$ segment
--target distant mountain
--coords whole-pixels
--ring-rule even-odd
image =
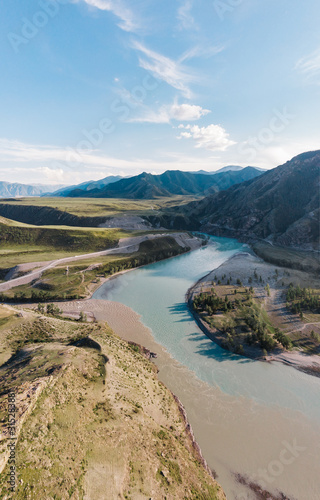
[[[39,196],[45,193],[51,193],[57,189],[62,187],[62,185],[58,186],[46,185],[28,185],[16,183],[11,183],[0,181],[0,198],[5,198],[28,197]]]
[[[85,191],[89,191],[95,189],[100,189],[107,185],[118,181],[123,178],[120,176],[109,176],[105,178],[97,181],[92,181],[94,180],[84,182],[78,185],[67,186],[52,193],[52,196],[56,197],[69,197],[71,192],[75,193],[77,190],[81,190],[81,192]],[[74,193],[72,196],[76,196]]]
[[[219,191],[222,189],[226,189],[233,185],[255,177],[262,174],[256,168],[249,167],[237,172],[230,171],[212,176],[178,171],[167,171],[160,175],[153,175],[145,172],[139,175],[118,181],[100,188],[91,189],[90,191],[78,188],[68,193],[68,196],[77,197],[114,198],[141,199],[153,199],[159,197],[168,197],[174,195],[202,195],[207,192],[214,191]]]
[[[189,173],[199,174],[208,175],[214,175],[231,171],[240,171],[249,167],[243,167],[234,165],[230,165],[221,168],[215,171],[208,171],[202,170],[190,172]],[[249,168],[253,168],[262,172],[266,171],[266,170],[259,167],[252,167],[252,166]]]
[[[243,169],[245,167],[229,165],[231,166],[226,166],[219,169],[220,170],[212,171],[208,171],[202,170],[191,172],[190,173],[200,174],[207,175],[214,175],[218,173],[226,172],[231,171],[239,171]]]
[[[183,207],[184,215],[190,218],[200,220],[201,228],[214,234],[228,235],[238,237],[243,235],[267,239],[280,245],[319,249],[319,222],[320,202],[319,197],[320,175],[320,151],[303,153],[282,165],[265,173],[254,179],[232,187],[227,190],[209,196],[197,202],[193,202]]]
[[[230,165],[221,168],[214,173],[219,173],[231,171],[239,171],[243,169],[243,167],[236,165]]]

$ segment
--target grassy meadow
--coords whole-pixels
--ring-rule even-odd
[[[77,254],[88,253],[105,250],[109,248],[116,247],[120,239],[127,237],[138,236],[145,233],[142,231],[128,231],[115,229],[95,228],[79,228],[64,226],[36,226],[20,223],[3,218],[0,218],[0,278],[3,279],[4,274],[11,268],[22,263],[41,262],[59,259]]]
[[[273,245],[262,241],[253,243],[252,247],[255,253],[265,261],[278,266],[312,272],[315,271],[319,273],[320,271],[320,262],[319,255],[315,252],[295,249]]]
[[[48,207],[75,215],[79,217],[99,217],[103,216],[110,217],[122,215],[153,215],[159,210],[183,204],[198,198],[190,196],[172,196],[174,197],[162,198],[155,200],[134,200],[116,199],[94,198],[69,198],[57,197],[53,198],[47,197],[42,197],[0,200],[0,204],[16,205],[23,206]]]
[[[43,272],[41,278],[35,280],[28,284],[17,286],[0,295],[2,301],[28,302],[32,301],[39,302],[46,302],[54,300],[77,299],[86,297],[98,284],[101,278],[106,278],[118,272],[127,270],[178,255],[189,249],[181,247],[173,238],[168,235],[154,240],[143,241],[139,246],[138,251],[128,254],[114,254],[81,260],[61,265]]]

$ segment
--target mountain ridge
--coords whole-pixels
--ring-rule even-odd
[[[84,191],[89,191],[96,188],[101,188],[107,185],[120,180],[124,177],[121,176],[108,176],[104,178],[97,181],[92,180],[83,182],[83,183],[76,185],[67,186],[52,192],[51,196],[55,197],[58,196],[65,197],[69,196],[71,192],[77,189],[81,189]]]
[[[231,187],[227,190],[212,194],[200,201],[190,203],[181,209],[185,215],[198,219],[201,229],[216,234],[232,235],[236,237],[244,236],[264,239],[285,246],[297,246],[301,248],[319,249],[319,220],[320,150],[301,154],[293,158],[286,163],[264,173],[259,177]]]
[[[53,193],[54,191],[63,187],[62,185],[55,186],[49,185],[45,185],[39,184],[31,185],[19,183],[12,183],[4,181],[0,181],[0,198],[8,198],[25,197],[40,196],[46,193]]]
[[[261,172],[253,167],[247,167],[238,171],[232,171],[224,172],[213,175],[201,174],[169,170],[159,175],[155,175],[145,172],[129,178],[125,178],[101,188],[97,188],[87,191],[78,188],[70,192],[67,196],[74,197],[115,198],[140,199],[153,199],[159,197],[168,197],[172,195],[202,195],[210,189],[216,191],[226,189],[232,185],[255,177],[261,175]]]

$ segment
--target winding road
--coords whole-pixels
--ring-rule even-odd
[[[38,262],[35,262],[33,267],[37,267],[39,268],[29,273],[19,277],[11,279],[0,284],[0,292],[4,292],[18,286],[27,284],[36,279],[39,279],[44,271],[55,267],[58,265],[85,259],[99,257],[111,254],[131,253],[137,251],[141,242],[151,239],[155,239],[163,237],[166,234],[160,233],[162,234],[156,234],[120,239],[118,247],[117,247],[101,251],[82,255],[77,255],[56,260],[46,262],[44,266],[38,267]],[[184,233],[171,233],[170,236],[174,237],[181,246],[192,240]]]

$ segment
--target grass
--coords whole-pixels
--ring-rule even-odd
[[[265,260],[265,261],[278,266],[301,270],[314,272],[314,271],[319,273],[320,269],[320,254],[315,252],[291,249],[269,244],[265,242],[257,242],[253,244],[253,249],[258,256]]]
[[[40,262],[54,260],[70,256],[81,253],[89,253],[108,249],[116,246],[119,239],[132,236],[138,236],[146,233],[139,231],[126,231],[115,229],[91,228],[73,228],[60,226],[54,227],[40,227],[17,223],[6,220],[5,223],[0,221],[0,260],[1,264],[0,273],[2,280],[9,269],[19,264],[33,262]]]
[[[3,344],[11,353],[18,345],[23,348],[5,365],[0,366],[0,421],[4,426],[7,407],[7,391],[15,390],[18,426],[21,430],[16,450],[17,486],[14,496],[17,500],[28,498],[111,498],[122,496],[126,498],[173,498],[221,500],[225,498],[220,488],[199,463],[197,454],[192,445],[172,394],[158,381],[154,365],[113,333],[107,326],[101,324],[87,325],[54,318],[38,317],[37,313],[27,311],[14,328],[8,331],[0,327],[0,338],[3,334]],[[78,347],[71,341],[88,335],[101,346],[101,352],[87,347]],[[9,469],[8,463],[0,477],[0,498],[7,498],[7,480]],[[5,449],[6,437],[0,447],[0,459]],[[158,481],[157,470],[166,481]],[[0,308],[0,315],[6,315],[6,311]],[[109,361],[105,367],[104,354]]]
[[[3,279],[9,269],[20,264],[56,260],[78,254],[91,253],[108,249],[117,246],[118,241],[123,238],[134,237],[149,234],[156,234],[160,231],[123,230],[110,228],[91,228],[60,226],[37,226],[25,224],[0,217],[0,279]]]
[[[254,297],[254,288],[246,288],[241,285],[237,286],[227,285],[219,285],[211,288],[210,291],[203,292],[194,298],[194,307],[196,311],[209,326],[218,330],[223,334],[223,347],[239,354],[245,354],[245,347],[253,347],[261,350],[272,351],[275,347],[279,347],[278,338],[289,348],[291,344],[286,336],[275,328],[267,312],[263,306],[263,301]]]
[[[159,210],[182,204],[195,199],[195,197],[177,196],[166,198],[161,198],[157,200],[135,200],[91,198],[51,198],[47,197],[39,198],[24,198],[11,200],[2,200],[1,203],[5,204],[25,206],[50,207],[59,210],[64,211],[77,216],[84,217],[118,216],[126,214],[133,215],[153,215]]]
[[[83,298],[87,296],[89,288],[96,286],[102,276],[107,277],[121,271],[137,267],[154,262],[180,254],[188,250],[179,246],[175,239],[169,236],[165,236],[152,240],[148,240],[141,243],[138,251],[132,254],[117,254],[82,260],[72,264],[64,265],[43,272],[41,278],[29,284],[17,286],[1,295],[3,301],[10,300],[22,301],[28,300],[44,302],[56,300],[74,299]],[[94,263],[94,269],[91,268]]]
[[[120,236],[129,234],[115,229],[98,229],[94,228],[90,229],[78,228],[51,227],[11,226],[4,224],[0,224],[0,248],[4,250],[10,250],[19,248],[19,250],[41,246],[49,248],[70,251],[70,248],[75,251],[79,250],[84,251],[96,251],[105,249],[116,245]]]

